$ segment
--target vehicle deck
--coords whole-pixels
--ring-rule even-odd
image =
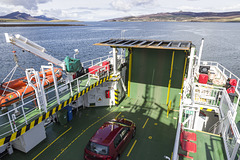
[[[170,112],[168,119],[167,116],[167,105],[159,106],[150,102],[146,102],[126,97],[118,107],[109,107],[87,108],[76,111],[73,112],[73,120],[63,127],[59,124],[52,124],[46,128],[47,138],[28,153],[26,154],[20,151],[14,150],[14,154],[5,156],[3,159],[14,159],[22,157],[25,159],[83,159],[84,149],[88,141],[95,132],[104,122],[112,119],[118,116],[127,118],[132,120],[136,123],[137,129],[137,133],[135,137],[128,146],[121,157],[121,159],[149,159],[149,157],[157,159],[166,155],[171,157],[175,139],[178,112]]]

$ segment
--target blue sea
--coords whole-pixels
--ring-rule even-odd
[[[184,40],[191,41],[196,47],[199,50],[201,39],[205,39],[202,59],[205,60],[218,62],[222,64],[240,78],[240,27],[240,23],[220,23],[186,22],[83,22],[80,24],[84,24],[87,26],[47,27],[0,27],[0,82],[4,79],[7,74],[11,71],[15,64],[12,51],[16,51],[18,58],[20,67],[17,70],[14,76],[15,78],[25,76],[24,70],[27,68],[33,68],[39,71],[40,65],[47,65],[48,62],[27,52],[22,52],[22,50],[17,47],[5,42],[4,33],[16,34],[20,34],[42,46],[47,50],[47,53],[63,61],[66,56],[73,57],[74,49],[79,49],[80,54],[75,57],[81,59],[81,62],[102,56],[108,55],[111,48],[102,46],[94,46],[93,44],[113,38],[121,38],[121,30],[126,30],[124,33],[124,38],[137,39],[171,40]]]

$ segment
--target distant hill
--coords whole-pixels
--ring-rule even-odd
[[[59,20],[55,18],[50,18],[43,15],[39,16],[31,16],[30,14],[22,13],[18,11],[16,12],[15,12],[8,14],[4,16],[0,16],[0,20],[1,22],[1,18],[3,22],[5,19],[16,20],[20,20],[35,21],[44,21]]]
[[[232,12],[185,12],[179,11],[181,12],[173,12],[161,13],[145,15],[137,16],[133,16],[127,17],[117,18],[106,20],[104,20],[108,22],[112,22],[116,21],[118,22],[125,21],[159,21],[176,22],[174,21],[181,22],[240,22],[240,11]]]

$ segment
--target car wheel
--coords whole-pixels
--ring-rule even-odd
[[[134,138],[136,134],[136,128],[135,128],[132,135],[132,138]]]
[[[120,160],[120,155],[118,155],[118,158],[117,156],[116,160]]]

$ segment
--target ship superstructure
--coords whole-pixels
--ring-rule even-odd
[[[7,41],[40,57],[52,63],[48,66],[41,66],[41,73],[45,73],[45,69],[50,69],[55,76],[53,64],[61,66],[65,74],[60,81],[55,80],[53,85],[47,88],[43,86],[45,77],[40,77],[38,72],[33,69],[26,71],[29,80],[28,84],[32,84],[31,77],[37,80],[33,95],[26,97],[22,96],[16,103],[2,109],[1,119],[0,142],[1,153],[9,152],[9,157],[22,154],[18,153],[12,154],[13,150],[19,150],[29,155],[33,159],[41,159],[47,157],[51,159],[64,158],[75,155],[75,159],[83,159],[83,149],[87,142],[87,138],[93,128],[97,128],[99,122],[107,118],[112,118],[120,116],[132,119],[136,123],[137,131],[135,139],[121,158],[126,159],[170,159],[180,159],[184,158],[197,159],[238,159],[239,137],[238,123],[240,119],[238,113],[239,99],[239,78],[217,62],[201,61],[203,41],[197,57],[196,52],[196,47],[189,41],[139,40],[135,39],[111,39],[94,45],[108,46],[112,47],[111,55],[81,63],[73,57],[63,62],[46,54],[44,48],[19,35],[13,36],[6,35]],[[68,133],[73,133],[61,145],[61,149],[55,154],[51,153],[51,147],[58,147],[58,140]],[[58,126],[60,133],[56,132],[51,136],[46,136],[53,132],[48,128]],[[62,126],[53,122],[71,126],[65,132],[61,130]],[[81,118],[71,113],[81,113]],[[46,146],[43,150],[40,146]]]

